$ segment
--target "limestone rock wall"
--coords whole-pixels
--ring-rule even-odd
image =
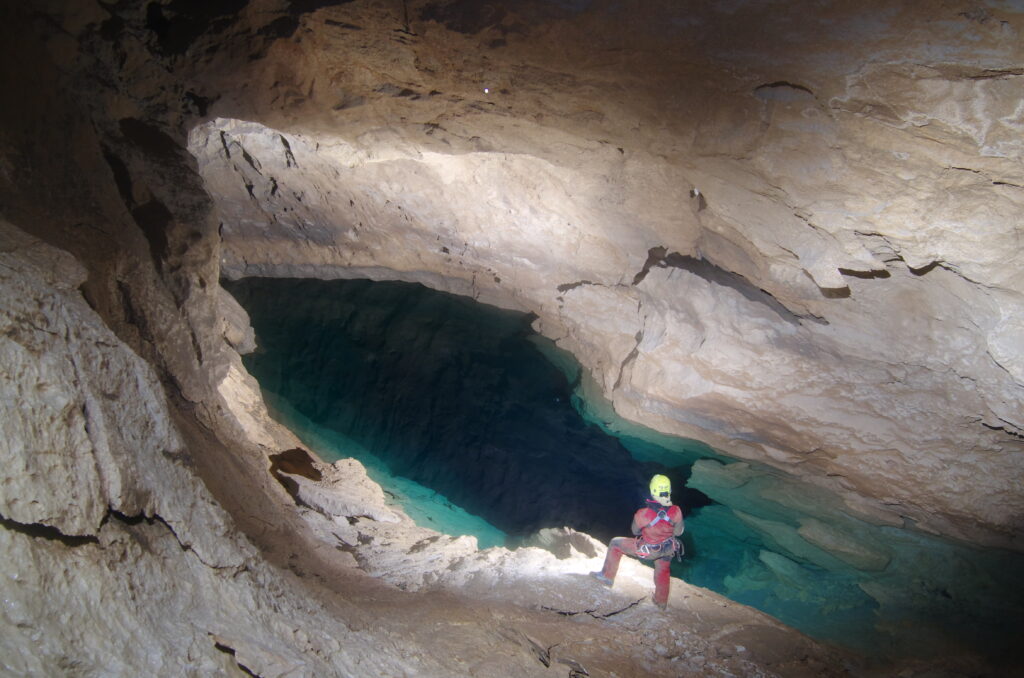
[[[210,451],[185,445],[155,372],[104,324],[79,291],[86,270],[72,257],[2,220],[0,230],[0,354],[5,362],[0,384],[0,548],[5,556],[0,619],[0,666],[9,675],[353,676],[564,675],[564,665],[606,671],[621,664],[662,675],[683,660],[690,671],[840,676],[841,657],[759,613],[681,584],[675,593],[689,632],[681,637],[670,623],[652,633],[642,628],[650,613],[638,608],[650,571],[637,563],[625,566],[621,577],[629,592],[610,596],[584,576],[603,559],[603,546],[581,534],[574,541],[587,551],[569,550],[560,560],[540,549],[478,551],[474,537],[452,538],[415,525],[408,516],[385,503],[385,494],[353,459],[319,467],[320,483],[279,471],[294,487],[295,511],[339,570],[362,570],[401,590],[443,589],[484,600],[495,612],[467,612],[466,603],[420,599],[397,605],[384,589],[365,591],[366,581],[348,581],[348,595],[360,596],[369,613],[352,612],[332,588],[318,588],[300,568],[277,569],[249,542],[200,480],[193,455]],[[275,444],[274,425],[263,409],[259,408],[247,437]],[[279,506],[260,505],[262,520],[274,520]],[[648,648],[634,639],[639,632],[653,640]],[[563,619],[574,614],[590,620],[578,625]],[[236,385],[237,392],[257,388],[250,381]],[[259,457],[248,462],[266,474]],[[610,625],[600,621],[630,611]]]
[[[233,487],[271,497],[260,451],[281,445],[287,434],[261,428],[262,407],[230,347],[247,348],[244,320],[217,292],[220,273],[405,278],[537,313],[539,329],[576,353],[623,414],[662,429],[703,438],[735,454],[766,460],[871,501],[937,530],[1015,547],[1020,515],[1021,341],[1019,102],[1021,16],[1010,4],[862,3],[795,12],[783,3],[717,3],[698,13],[687,3],[567,3],[374,2],[104,3],[46,0],[0,7],[5,105],[0,108],[0,230],[3,419],[0,549],[6,557],[2,654],[9,673],[344,675],[454,675],[472,665],[491,675],[548,675],[557,634],[545,646],[450,604],[428,618],[449,631],[441,646],[398,603],[357,631],[340,620],[340,595],[313,602],[314,592],[264,558],[315,562],[328,541],[300,554],[267,547],[307,537],[291,523],[261,524]],[[610,609],[625,625],[598,633],[599,659],[620,673],[639,664],[662,675],[683,659],[687,670],[754,671],[733,640],[754,648],[725,601],[707,599],[700,643],[657,629],[645,610]],[[824,673],[805,664],[805,643],[760,619],[760,666],[783,660],[787,675]],[[596,610],[572,608],[550,615],[589,617]],[[261,554],[234,529],[240,527],[267,550]],[[388,527],[364,525],[386,542]],[[595,645],[586,625],[575,640]],[[276,500],[258,508],[283,515]]]
[[[348,675],[371,656],[383,674],[402,675],[413,669],[443,675],[427,658],[411,662],[377,652],[381,639],[353,632],[321,606],[291,592],[297,581],[267,565],[194,475],[193,462],[178,433],[152,368],[135,355],[103,324],[78,291],[86,271],[72,258],[4,222],[0,223],[0,295],[6,302],[0,314],[0,353],[3,357],[0,408],[0,549],[4,554],[2,664],[11,675],[138,675],[142,674],[241,675],[241,668],[259,675]]]
[[[222,273],[231,275],[397,278],[537,313],[537,329],[577,355],[622,415],[663,431],[698,438],[736,456],[773,464],[847,496],[852,506],[911,520],[923,528],[983,543],[1020,547],[1024,375],[1020,371],[1024,301],[1019,219],[1024,173],[1019,154],[1020,13],[1002,6],[976,10],[888,3],[799,13],[785,4],[687,9],[667,3],[559,10],[528,5],[478,17],[463,3],[413,5],[405,18],[373,5],[346,5],[303,16],[294,35],[273,44],[245,87],[224,87],[207,123],[191,130],[190,146],[223,220]]]
[[[192,475],[184,470],[183,444],[163,405],[164,395],[149,366],[131,352],[102,324],[77,291],[86,273],[70,255],[51,249],[7,223],[2,224],[5,290],[4,394],[3,436],[5,451],[3,490],[0,511],[5,518],[24,524],[43,524],[71,537],[92,536],[114,513],[134,517],[159,517],[201,558],[218,567],[239,566],[239,557],[222,551],[228,526],[208,498],[198,494]]]

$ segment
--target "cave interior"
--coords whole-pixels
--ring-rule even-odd
[[[468,675],[463,659],[496,641],[510,649],[473,670],[510,675],[578,665],[699,672],[850,676],[851,666],[899,666],[908,675],[1009,675],[1018,668],[1024,609],[1024,242],[1020,217],[1024,210],[1024,7],[1014,0],[693,3],[602,0],[48,0],[0,7],[5,104],[0,111],[0,282],[3,286],[0,542],[9,558],[0,656],[14,675],[171,673],[285,675],[301,666],[326,675],[356,675],[371,657],[385,675]],[[674,564],[677,622],[655,630],[633,580],[601,599],[581,574],[601,543],[624,532],[652,473],[669,474],[687,519],[686,558]],[[438,639],[406,622],[417,615],[459,632],[489,604],[492,615],[451,652],[375,651],[392,636],[429,649]],[[553,530],[565,528],[583,550],[537,553]],[[388,610],[376,621],[352,600]],[[138,626],[151,637],[125,644]],[[747,605],[783,622],[759,621]]]

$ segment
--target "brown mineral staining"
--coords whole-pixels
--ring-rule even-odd
[[[271,464],[269,472],[280,481],[280,472],[302,476],[311,480],[318,481],[322,479],[322,474],[314,465],[313,460],[308,452],[300,448],[294,448],[270,456]]]

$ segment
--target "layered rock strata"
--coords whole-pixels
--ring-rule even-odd
[[[355,460],[333,464],[279,464],[268,472],[265,456],[248,451],[243,463],[284,483],[296,503],[290,505],[283,490],[259,500],[254,485],[235,493],[234,507],[248,502],[248,515],[228,516],[196,475],[193,454],[210,451],[184,444],[153,370],[106,327],[77,290],[86,272],[73,258],[0,221],[0,293],[7,302],[0,317],[3,407],[0,419],[0,546],[5,554],[0,662],[10,675],[377,675],[564,675],[568,666],[587,676],[588,670],[662,673],[676,669],[747,674],[775,670],[791,675],[836,675],[839,657],[763,615],[687,585],[677,586],[675,601],[688,632],[678,633],[671,624],[645,633],[651,611],[639,609],[650,574],[640,565],[624,568],[625,594],[607,595],[584,574],[599,565],[605,548],[584,535],[566,535],[566,544],[582,544],[585,553],[566,547],[562,560],[538,548],[477,550],[474,537],[451,538],[417,526],[402,511],[386,504],[384,494]],[[283,549],[291,568],[275,568],[236,528],[236,520],[274,521],[286,510],[308,525],[308,535],[290,534],[290,541],[257,540],[262,546]],[[255,406],[241,428],[255,441],[290,437],[271,422],[262,408]],[[459,598],[394,600],[389,591],[354,575],[360,570],[403,590],[454,591]],[[323,551],[337,580],[322,589],[313,582],[326,574],[302,548]],[[427,629],[405,629],[398,621],[404,608],[431,620]],[[369,605],[369,613],[351,610],[334,588],[341,584],[350,600]],[[485,600],[492,612],[480,612],[466,601]],[[629,648],[641,632],[649,643]]]
[[[223,220],[222,271],[227,275],[399,278],[537,314],[536,328],[578,356],[622,415],[662,431],[697,438],[735,456],[772,464],[846,495],[852,509],[896,525],[908,518],[921,528],[976,542],[1018,548],[1021,515],[1022,289],[1019,215],[1024,202],[1019,113],[1022,15],[1004,7],[972,11],[836,6],[819,15],[743,6],[695,11],[669,5],[550,11],[538,25],[527,8],[477,16],[465,3],[411,8],[406,21],[380,7],[354,5],[305,16],[291,39],[271,46],[247,89],[224,92],[206,124],[192,129],[190,146]]]
[[[261,425],[261,406],[231,346],[246,346],[245,331],[227,336],[217,283],[220,273],[384,277],[414,280],[538,314],[538,328],[577,355],[623,414],[665,431],[698,437],[736,455],[773,463],[841,492],[877,520],[915,519],[924,527],[978,542],[1020,547],[1021,417],[1020,137],[1021,15],[1010,3],[863,3],[796,10],[783,4],[719,3],[703,10],[677,3],[589,4],[410,2],[96,3],[51,1],[2,7],[4,107],[0,107],[0,209],[5,219],[66,253],[3,226],[3,442],[4,666],[10,673],[344,675],[552,674],[576,668],[551,657],[567,616],[588,625],[572,638],[605,672],[668,672],[685,660],[687,671],[757,673],[757,666],[816,675],[835,660],[769,622],[753,664],[728,635],[732,617],[714,617],[699,637],[681,638],[623,605],[611,630],[586,609],[526,610],[509,605],[483,610],[461,598],[407,599],[340,564],[268,472],[265,454],[295,447],[287,432]],[[804,536],[831,539],[811,523]]]
[[[3,397],[0,510],[5,563],[2,655],[4,670],[12,675],[133,675],[144,674],[236,675],[241,665],[261,676],[283,675],[301,668],[308,673],[353,672],[377,653],[371,648],[382,641],[371,634],[357,634],[311,598],[288,593],[296,586],[293,576],[269,567],[195,476],[190,452],[183,444],[153,370],[105,327],[77,290],[87,273],[75,260],[2,222],[0,226],[0,283],[5,304],[2,315]],[[445,672],[426,658],[412,662],[389,656],[378,659],[383,672],[401,676],[419,665],[440,675]]]

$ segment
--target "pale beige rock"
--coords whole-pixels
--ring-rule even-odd
[[[1020,436],[1024,419],[1017,318],[1024,314],[1019,218],[1024,178],[1019,161],[1020,16],[1000,7],[940,20],[923,7],[821,8],[785,27],[807,39],[765,41],[787,13],[755,18],[744,8],[729,17],[728,47],[699,35],[678,42],[647,28],[684,9],[632,7],[629,38],[598,12],[557,20],[487,53],[487,66],[459,55],[477,39],[428,20],[417,24],[418,42],[347,54],[341,34],[311,32],[300,44],[269,51],[266,61],[287,66],[311,91],[300,103],[282,105],[283,84],[260,74],[269,91],[249,121],[216,119],[192,131],[192,149],[225,221],[224,270],[230,275],[402,278],[537,314],[539,330],[575,353],[622,415],[666,432],[699,438],[733,455],[765,461],[844,495],[849,504],[879,515],[896,510],[925,529],[985,543],[1019,547]],[[652,246],[702,258],[740,283],[740,294],[677,269],[654,269],[634,287]],[[380,16],[363,7],[335,11],[372,33]],[[678,25],[725,20],[710,7]],[[617,45],[616,60],[597,57],[590,44]],[[383,71],[398,86],[375,90],[370,74]],[[312,86],[328,78],[345,96]],[[766,291],[778,314],[752,299]],[[649,43],[657,59],[630,46]]]
[[[448,671],[430,660],[424,651],[417,659],[378,651],[385,638],[348,629],[317,602],[295,593],[299,582],[258,562],[249,562],[246,568],[213,569],[180,544],[171,531],[162,523],[126,525],[115,519],[100,528],[98,542],[69,547],[57,541],[30,537],[0,529],[0,544],[6,557],[5,576],[0,588],[6,603],[0,645],[4,667],[14,675],[61,675],[72,669],[84,675],[138,675],[146,673],[185,675],[237,675],[238,663],[257,675],[353,675],[367,662],[372,662],[376,675],[401,676],[413,672],[439,676]],[[234,651],[234,659],[225,661],[228,651]]]
[[[231,294],[218,286],[216,293],[217,310],[223,319],[224,327],[224,337],[238,353],[242,355],[253,352],[256,348],[255,333],[250,324],[248,313],[238,303]]]
[[[268,423],[270,418],[260,392],[258,383],[245,369],[239,358],[235,355],[225,376],[217,385],[217,392],[221,399],[225,410],[225,418],[231,417],[234,423],[246,438],[270,450],[280,444],[287,446],[289,442],[298,443],[296,438],[292,434],[282,441],[283,432],[269,427]]]
[[[621,590],[595,590],[580,572],[594,563],[528,549],[514,557],[366,518],[348,528],[312,509],[300,525],[277,502],[260,448],[289,438],[270,425],[224,341],[226,312],[216,302],[219,262],[227,275],[290,275],[410,280],[538,315],[535,327],[572,350],[619,413],[663,431],[694,436],[737,456],[773,464],[840,495],[861,514],[891,525],[910,517],[923,529],[1020,549],[1022,394],[1021,126],[1019,105],[1024,19],[1006,3],[959,7],[873,1],[763,10],[758,3],[603,3],[602,11],[565,15],[566,2],[537,22],[520,3],[498,18],[452,13],[426,20],[413,4],[349,2],[298,16],[294,34],[284,4],[270,0],[196,25],[187,51],[158,31],[179,3],[95,5],[54,2],[4,8],[6,121],[0,139],[0,190],[5,213],[81,256],[85,269],[63,254],[3,228],[1,511],[6,519],[3,656],[13,674],[237,674],[237,658],[256,674],[358,675],[369,664],[377,675],[553,675],[584,655],[608,673],[822,675],[842,663],[769,621],[736,621],[750,612],[686,586],[674,591],[686,614],[674,625],[634,602],[649,592],[649,571],[625,562]],[[361,583],[329,597],[334,606],[355,595],[378,615],[361,621],[379,634],[351,633],[281,581],[231,529],[194,475],[163,400],[165,386],[177,416],[240,455],[193,460],[269,556],[309,568],[318,582],[338,573],[315,558],[365,534],[396,578],[407,564],[452,567],[449,582],[497,603],[487,615],[464,604],[402,605]],[[680,269],[655,269],[633,286],[653,247],[702,259],[770,294],[790,316]],[[151,365],[128,352],[76,293],[87,271],[96,309]],[[224,220],[221,244],[194,171],[198,166]],[[507,601],[518,595],[538,609],[556,600],[561,612],[530,615]],[[879,584],[868,589],[881,603],[898,605],[900,592]],[[801,576],[782,556],[762,558],[784,576]],[[191,127],[197,166],[184,159],[182,138]],[[346,538],[301,529],[317,521]],[[235,657],[215,648],[213,637],[229,642]],[[742,467],[721,482],[744,482]],[[135,646],[139,628],[156,629]]]
[[[803,644],[771,618],[729,602],[714,594],[674,579],[666,623],[660,618],[652,619],[648,599],[653,588],[652,569],[626,557],[622,562],[612,591],[596,583],[588,574],[601,568],[607,549],[604,544],[569,528],[544,529],[528,541],[543,548],[522,547],[512,551],[501,547],[478,551],[474,537],[450,537],[418,526],[399,508],[385,505],[385,495],[366,477],[361,463],[348,458],[331,464],[313,462],[323,478],[317,482],[298,475],[284,474],[296,487],[297,500],[313,507],[299,512],[323,542],[341,549],[361,570],[407,592],[449,591],[481,600],[489,605],[504,606],[510,599],[527,608],[556,611],[562,617],[611,622],[619,633],[639,633],[656,641],[633,657],[655,673],[666,656],[698,658],[716,671],[725,670],[718,662],[736,661],[733,670],[756,672],[756,657],[776,655],[772,661],[791,661],[793,648]],[[554,654],[553,650],[518,631],[510,634],[505,630],[502,637]],[[689,629],[683,637],[676,633],[676,627]],[[820,656],[811,645],[805,651]],[[572,657],[572,647],[561,650]]]
[[[57,675],[73,670],[84,675],[213,674],[237,670],[239,662],[259,675],[344,675],[371,658],[381,675],[407,675],[410,670],[438,676],[448,673],[427,659],[409,661],[397,656],[382,657],[374,648],[380,641],[369,636],[343,650],[356,636],[320,605],[293,590],[297,582],[270,568],[241,535],[187,465],[188,451],[183,448],[152,370],[105,327],[77,292],[82,270],[66,255],[0,221],[0,283],[2,287],[5,367],[2,423],[4,436],[0,512],[5,520],[0,539],[6,567],[0,590],[5,602],[0,650],[6,670],[18,675]],[[225,653],[234,650],[235,661],[225,661]]]
[[[207,495],[198,492],[186,467],[188,456],[168,414],[163,394],[149,366],[129,351],[98,319],[75,288],[81,281],[81,269],[69,264],[67,255],[19,233],[10,223],[0,222],[5,262],[2,268],[4,332],[2,350],[5,355],[2,431],[5,475],[0,513],[21,523],[42,523],[70,535],[94,535],[111,510],[129,516],[161,516],[184,543],[214,566],[238,566],[244,561],[243,551],[225,548],[223,540],[229,530],[227,519]]]
[[[297,475],[283,474],[296,484],[296,498],[304,504],[330,518],[341,517],[345,518],[368,517],[375,521],[390,523],[397,523],[401,519],[386,505],[384,493],[380,486],[370,480],[362,464],[355,459],[344,459],[323,468],[323,479],[316,481]]]
[[[77,369],[68,334],[77,330],[62,303],[84,279],[85,271],[68,255],[54,251],[5,222],[0,222],[0,282],[2,289],[0,352],[3,358],[0,430],[3,476],[0,486],[0,514],[19,522],[49,524],[71,535],[93,534],[107,513],[107,492],[88,431],[89,412],[85,390],[77,388]],[[94,419],[99,413],[95,396],[90,398]]]
[[[1013,376],[1017,382],[1024,383],[1024,357],[1019,351],[1019,347],[1024,345],[1024,317],[1012,311],[1005,311],[1001,310],[1003,315],[987,337],[988,353],[997,363]],[[1012,403],[1009,409],[1012,413]]]
[[[559,528],[543,528],[535,535],[526,541],[526,545],[538,547],[551,552],[559,559],[564,559],[579,556],[594,558],[605,550],[604,545],[588,535],[566,527]]]
[[[1008,495],[1024,478],[1019,464],[995,474],[991,456],[964,457],[960,450],[987,438],[991,446],[1016,445],[1002,434],[937,414],[956,401],[984,420],[1012,423],[1021,415],[1011,404],[1021,387],[984,357],[986,349],[1000,362],[1012,365],[1012,324],[991,319],[1015,299],[998,311],[983,288],[939,269],[928,274],[937,286],[896,268],[882,283],[838,276],[837,270],[878,271],[887,267],[861,246],[814,229],[760,176],[722,160],[704,164],[696,180],[711,206],[697,212],[698,222],[742,247],[743,254],[718,247],[716,264],[740,271],[747,280],[704,264],[705,273],[655,266],[634,286],[647,247],[630,245],[644,229],[609,212],[584,219],[577,208],[590,183],[586,173],[608,161],[599,149],[590,149],[592,166],[565,159],[561,172],[575,172],[571,181],[550,168],[540,172],[518,156],[500,163],[486,153],[447,155],[415,148],[394,128],[384,137],[368,133],[353,141],[326,141],[319,152],[304,135],[267,130],[256,124],[222,120],[193,133],[193,149],[230,225],[225,250],[226,270],[232,275],[370,276],[420,281],[430,286],[537,313],[537,327],[579,358],[622,414],[670,433],[701,439],[738,456],[761,459],[819,482],[827,476],[847,478],[835,491],[873,496],[876,511],[896,496],[907,515],[927,529],[972,539],[1013,543],[1013,523],[1024,510],[1024,499]],[[921,459],[923,454],[971,468],[972,488]],[[1009,234],[1014,229],[1009,207],[986,218]],[[955,322],[966,313],[991,333],[970,334]],[[249,198],[243,183],[274,194],[265,207]],[[845,290],[851,297],[829,305],[816,288]],[[398,173],[411,172],[416,200],[399,191]],[[986,397],[959,377],[967,373],[990,385]],[[222,131],[236,150],[230,159],[215,138]],[[260,169],[235,161],[243,147]],[[327,184],[347,197],[325,201]],[[881,308],[899,320],[875,324]],[[549,210],[549,215],[523,218],[521,210]],[[826,462],[807,456],[815,449],[828,450]],[[384,245],[396,238],[417,246],[397,248]],[[943,438],[918,453],[919,440]],[[814,128],[814,134],[841,134],[834,127]],[[826,316],[828,323],[809,322],[807,313]],[[983,536],[977,532],[978,520],[993,526]],[[284,152],[280,138],[287,138],[295,163]],[[495,224],[485,237],[476,224]],[[817,174],[798,177],[805,184]]]

